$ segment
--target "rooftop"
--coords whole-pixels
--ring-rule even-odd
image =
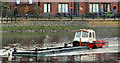
[[[94,30],[90,29],[86,29],[88,28],[84,29],[81,29],[76,32],[84,31],[91,32],[96,32]]]

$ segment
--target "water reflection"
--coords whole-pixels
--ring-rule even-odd
[[[45,33],[39,32],[15,32],[13,33],[2,33],[2,47],[3,45],[2,49],[8,50],[8,49],[16,47],[19,50],[24,50],[35,49],[37,46],[37,48],[48,47],[52,47],[61,46],[64,44],[62,43],[72,42],[75,32],[58,32],[54,33],[44,32]],[[6,60],[13,61],[29,61],[27,62],[31,61],[40,62],[38,61],[43,62],[54,62],[52,61],[59,62],[64,61],[69,63],[70,62],[78,61],[79,62],[87,62],[87,61],[91,62],[95,62],[95,63],[97,62],[102,63],[100,62],[109,61],[107,62],[113,61],[117,62],[118,60],[118,53],[108,53],[110,54],[105,53],[101,53],[99,54],[88,54],[80,55],[82,54],[77,55],[73,55],[69,56],[68,55],[64,56],[43,56],[45,57],[40,56],[32,57],[33,56],[25,57],[2,57],[2,61],[8,61]],[[112,37],[117,37],[118,35],[118,30],[117,28],[113,29],[115,28],[109,28],[111,29],[107,28],[108,29],[100,28],[95,28],[96,33],[97,37],[98,40],[102,40],[104,39],[112,42],[110,42],[111,45],[115,44],[115,45],[119,43],[115,41],[119,40],[117,39],[119,38],[115,38]],[[111,39],[109,38],[113,38],[113,39]]]
[[[35,57],[30,56],[26,57],[22,57],[16,56],[18,57],[14,56],[10,59],[10,58],[9,56],[10,61],[25,61],[30,62],[28,61],[37,62],[69,62],[67,63],[72,62],[98,62],[96,63],[100,62],[98,63],[105,62],[112,62],[110,61],[117,63],[119,59],[118,54],[119,53],[99,53],[95,54],[83,54],[79,55],[65,56],[35,56],[37,57],[33,56]],[[6,58],[5,58],[3,59],[8,59]]]

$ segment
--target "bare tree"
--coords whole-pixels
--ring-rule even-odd
[[[35,13],[35,14],[39,15],[42,11],[41,7],[37,6],[34,7]]]

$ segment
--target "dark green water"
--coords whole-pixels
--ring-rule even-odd
[[[52,45],[63,43],[72,42],[72,41],[74,37],[75,32],[58,32],[54,33],[48,32],[41,33],[43,32],[18,32],[10,33],[12,32],[8,32],[6,33],[2,33],[2,48],[10,46],[11,48],[19,46],[28,47],[38,47],[49,46],[47,47],[52,46],[49,44],[54,44]],[[13,57],[12,59],[13,63],[15,61],[22,61],[31,62],[29,61],[38,62],[63,62],[65,61],[67,63],[71,62],[75,62],[77,61],[78,63],[81,62],[93,62],[91,63],[95,62],[100,63],[104,62],[111,63],[117,63],[120,58],[118,57],[119,53],[98,53],[98,54],[82,55],[74,55],[70,56],[68,55],[64,56],[60,56],[44,57]],[[114,37],[118,37],[119,36],[118,33],[118,28],[114,27],[105,27],[107,28],[101,27],[97,27],[93,29],[96,31],[97,39],[99,40],[103,40],[105,38],[109,39]],[[8,57],[2,57],[2,60],[3,62],[8,61]],[[21,45],[14,45],[12,44],[17,44],[17,43]],[[110,39],[113,40],[114,42],[114,39]],[[48,44],[46,45],[43,44]]]
[[[54,42],[57,43],[72,42],[72,41],[74,37],[75,32],[58,32],[54,33],[48,32],[41,33],[43,32],[12,32],[14,33],[10,32],[5,32],[7,33],[2,33],[2,45],[3,47],[9,45],[10,44],[19,43],[23,45],[28,46],[31,44],[33,45],[34,44],[41,44],[45,42],[49,43],[53,43],[54,45]],[[100,40],[100,39],[105,38],[118,37],[118,28],[114,27],[116,28],[112,27],[114,28],[110,27],[112,28],[107,27],[109,28],[105,27],[107,28],[102,27],[98,27],[93,29],[97,32],[96,33],[97,39]]]

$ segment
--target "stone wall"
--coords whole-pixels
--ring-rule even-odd
[[[41,27],[41,26],[46,27],[44,26],[51,27],[49,26],[53,27],[66,26],[89,26],[88,23],[88,21],[19,21],[13,24],[13,23],[6,24],[2,24],[2,26],[7,26],[5,25],[10,26],[34,26],[32,27],[36,26]]]

